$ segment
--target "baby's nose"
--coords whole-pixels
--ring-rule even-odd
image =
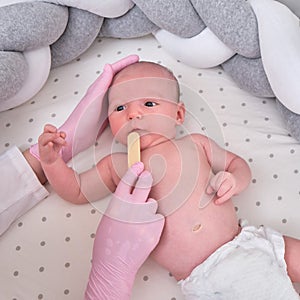
[[[142,117],[142,113],[140,111],[136,110],[130,110],[128,113],[128,118],[129,120],[136,119],[141,119]]]

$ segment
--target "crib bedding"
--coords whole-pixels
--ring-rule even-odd
[[[272,98],[258,98],[240,89],[232,79],[219,67],[207,69],[198,69],[187,66],[171,57],[151,35],[142,38],[125,40],[113,39],[97,39],[87,52],[78,59],[64,66],[52,70],[46,84],[38,94],[26,103],[14,109],[0,113],[1,134],[0,139],[1,153],[16,144],[22,150],[35,143],[45,124],[49,123],[59,126],[66,118],[84,94],[87,88],[100,73],[105,63],[111,63],[129,54],[138,54],[142,60],[148,60],[160,63],[172,70],[180,82],[182,97],[187,109],[187,118],[184,126],[177,131],[179,136],[191,132],[206,134],[217,141],[222,146],[242,156],[250,165],[252,172],[252,182],[247,190],[233,199],[239,218],[246,219],[252,224],[270,226],[285,234],[300,238],[300,223],[298,215],[300,208],[300,144],[288,133]],[[96,229],[109,198],[90,204],[77,206],[60,199],[47,184],[46,186],[50,193],[48,197],[15,222],[5,234],[0,237],[0,299],[15,300],[48,299],[62,300],[67,299],[78,300],[83,298],[90,268],[93,242]],[[179,300],[183,299],[180,289],[172,275],[149,258],[138,272],[133,290],[132,299],[148,299]],[[75,157],[70,163],[79,172],[92,167],[98,159],[111,151],[126,151],[113,141],[108,128],[104,134],[93,147]]]

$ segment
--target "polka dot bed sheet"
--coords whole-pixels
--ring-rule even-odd
[[[277,110],[274,99],[256,97],[240,89],[228,75],[219,67],[208,69],[197,69],[187,66],[171,57],[164,50],[153,37],[147,36],[142,38],[125,40],[113,39],[98,39],[81,57],[66,65],[52,70],[45,86],[36,96],[26,103],[14,109],[0,113],[0,124],[1,128],[0,147],[1,153],[15,144],[22,150],[35,143],[45,124],[49,123],[59,126],[66,118],[80,100],[88,87],[101,72],[105,63],[111,63],[130,54],[138,54],[142,60],[150,60],[166,66],[173,71],[180,83],[182,100],[186,104],[187,118],[184,126],[177,131],[179,136],[191,131],[206,134],[217,141],[221,146],[242,156],[250,165],[253,177],[249,189],[234,198],[237,214],[242,219],[247,219],[250,224],[270,226],[284,234],[300,238],[300,223],[298,215],[300,208],[300,144],[289,135]],[[1,284],[0,299],[12,300],[54,299],[59,300],[69,299],[76,300],[83,299],[91,264],[92,247],[97,226],[108,199],[92,204],[77,206],[67,202],[58,197],[48,184],[46,186],[51,195],[17,220],[4,235],[0,237],[0,280]],[[140,299],[183,300],[180,288],[171,274],[149,258],[138,272],[133,289],[132,299],[136,300]],[[74,158],[71,163],[79,172],[95,165],[95,157],[101,157],[111,150],[109,129],[94,146]]]

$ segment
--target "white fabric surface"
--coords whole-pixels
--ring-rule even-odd
[[[282,235],[276,231],[266,227],[245,226],[236,238],[221,247],[206,259],[203,263],[196,267],[186,279],[179,282],[183,292],[187,300],[252,300],[254,299],[299,300],[299,296],[296,292],[290,279],[287,274],[286,265],[284,258],[285,247]]]
[[[264,68],[273,91],[282,104],[295,113],[300,115],[300,87],[299,83],[300,73],[300,33],[299,18],[286,6],[274,0],[250,0],[250,3],[255,13],[258,22],[259,38],[262,60]]]
[[[0,113],[0,153],[15,145],[23,149],[36,142],[45,122],[60,126],[84,94],[87,88],[101,72],[105,63],[111,63],[129,54],[137,54],[144,60],[159,62],[172,70],[182,85],[182,99],[185,103],[188,114],[185,126],[178,134],[184,134],[185,130],[199,132],[210,136],[227,149],[239,154],[248,161],[252,171],[253,179],[248,189],[234,199],[237,212],[240,218],[248,219],[251,225],[263,224],[286,234],[300,238],[299,214],[300,208],[300,144],[289,135],[277,110],[274,100],[255,97],[240,89],[226,73],[219,67],[208,69],[198,69],[190,67],[170,56],[153,36],[148,36],[143,38],[126,40],[112,39],[99,39],[78,59],[64,66],[51,70],[47,83],[39,93],[26,103],[14,109]],[[93,239],[101,214],[107,203],[106,200],[87,205],[77,206],[62,200],[47,185],[49,196],[25,215],[18,219],[4,235],[0,237],[0,280],[1,284],[0,299],[33,300],[31,299],[82,300],[89,273]],[[142,300],[180,300],[184,299],[176,280],[165,270],[149,259],[139,271],[135,282],[132,300]],[[106,141],[112,137],[107,130],[96,146],[76,157],[71,163],[78,171],[89,168],[102,156],[112,150],[118,150],[119,145],[115,144],[111,148]]]

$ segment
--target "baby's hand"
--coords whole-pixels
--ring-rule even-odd
[[[221,204],[225,202],[230,199],[235,194],[236,188],[236,180],[232,173],[227,172],[223,171],[220,171],[215,175],[211,178],[207,188],[206,191],[207,194],[211,194],[216,193],[217,198],[215,202],[217,204]]]
[[[40,136],[38,140],[39,148],[40,161],[46,164],[51,164],[55,162],[60,155],[59,154],[62,148],[62,147],[66,145],[66,140],[65,142],[66,134],[63,132],[58,132],[56,127],[52,125],[46,124],[43,132]]]

